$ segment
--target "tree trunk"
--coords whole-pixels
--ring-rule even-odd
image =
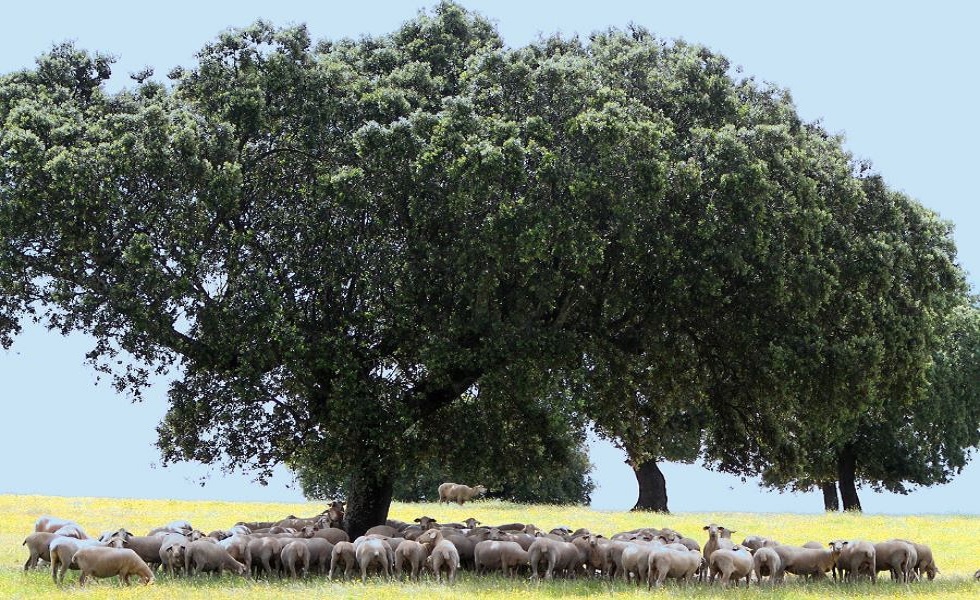
[[[386,473],[379,473],[365,468],[353,475],[348,493],[344,523],[344,527],[352,541],[363,534],[371,527],[385,524],[392,499],[394,477]]]
[[[632,510],[650,510],[664,513],[668,513],[668,500],[665,477],[660,470],[655,460],[648,460],[637,467],[633,466],[634,473],[637,479],[639,490],[638,500]]]
[[[841,449],[838,455],[838,479],[843,507],[843,511],[850,511],[861,512],[862,508],[860,502],[857,491],[855,479],[856,461],[856,452],[853,446],[848,445]]]
[[[825,511],[831,511],[835,512],[840,510],[840,507],[836,481],[829,481],[821,483],[825,508]]]

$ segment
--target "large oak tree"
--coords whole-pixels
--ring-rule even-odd
[[[659,409],[669,412],[694,399],[725,427],[712,427],[703,450],[720,469],[739,471],[799,458],[790,419],[806,410],[830,424],[827,413],[866,409],[877,390],[921,369],[933,335],[930,322],[915,315],[945,310],[945,290],[960,294],[951,245],[933,244],[911,302],[909,320],[879,321],[865,308],[894,299],[877,295],[877,268],[864,272],[849,248],[876,248],[855,216],[874,205],[838,140],[800,121],[783,91],[732,77],[727,60],[696,45],[663,43],[641,29],[597,33],[587,41],[554,37],[507,49],[488,20],[445,2],[389,35],[312,43],[303,27],[278,29],[264,23],[223,33],[199,52],[196,66],[171,71],[168,85],[140,73],[133,88],[109,93],[110,60],[64,44],[38,59],[37,68],[3,76],[0,85],[0,335],[7,346],[25,313],[61,331],[86,330],[98,341],[88,357],[137,397],[152,370],[174,369],[169,411],[157,431],[165,460],[194,460],[267,473],[274,463],[316,461],[347,484],[348,526],[354,536],[386,518],[395,479],[431,452],[440,417],[485,385],[507,388],[501,402],[522,402],[583,384],[597,393],[581,402],[581,414],[598,419],[623,405],[616,380],[639,371],[652,390],[669,390]],[[923,346],[889,354],[909,337],[920,336]]]

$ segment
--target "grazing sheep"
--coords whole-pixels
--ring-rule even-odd
[[[447,502],[455,502],[461,506],[466,502],[485,493],[488,490],[482,485],[478,485],[471,487],[460,484],[454,484],[448,491],[445,496]],[[445,484],[440,485],[440,502],[443,502],[442,489]]]
[[[914,567],[915,578],[920,580],[924,572],[930,581],[934,580],[936,575],[940,572],[934,561],[932,550],[928,545],[918,543],[907,540],[899,540],[909,543],[915,548],[917,556],[917,560]]]
[[[135,551],[127,548],[110,548],[98,546],[81,548],[74,554],[73,563],[77,565],[81,571],[79,584],[83,586],[89,577],[102,578],[117,576],[128,586],[130,576],[135,575],[139,577],[145,585],[154,582],[153,574],[148,565],[139,556]]]
[[[770,583],[775,583],[775,575],[780,569],[781,562],[779,556],[773,548],[763,546],[755,550],[753,557],[753,568],[757,581],[761,585],[764,577],[770,577]]]
[[[913,545],[905,541],[895,539],[875,544],[874,545],[876,556],[876,571],[890,571],[891,579],[897,581],[905,583],[909,582],[914,568],[918,561],[917,553]]]
[[[686,548],[682,550],[667,548],[651,551],[648,556],[647,576],[648,590],[655,586],[661,586],[667,578],[677,579],[686,584],[691,582],[701,564],[702,556],[698,550],[691,550]]]
[[[809,576],[819,579],[826,579],[826,573],[833,568],[839,555],[840,549],[834,547],[832,542],[829,549],[818,549],[797,547],[782,545],[773,548],[779,556],[781,562],[780,567],[773,579],[782,583],[786,572],[801,576]]]
[[[246,566],[236,560],[223,548],[217,544],[206,540],[197,540],[188,544],[184,552],[184,564],[186,576],[191,576],[203,572],[216,573],[221,576],[225,570],[244,576],[247,572]]]
[[[333,548],[334,544],[325,539],[319,538],[300,538],[295,541],[303,543],[307,546],[310,556],[309,571],[325,575],[330,567]]]
[[[632,542],[622,551],[621,558],[621,565],[625,580],[630,581],[632,576],[632,581],[637,584],[647,580],[647,571],[649,563],[649,554],[660,547],[650,543],[640,543]]]
[[[375,535],[380,535],[393,538],[401,532],[393,527],[386,525],[378,525],[370,528],[365,532],[364,536]]]
[[[72,537],[58,536],[51,540],[49,549],[52,571],[52,579],[56,584],[63,583],[65,573],[70,568],[77,570],[78,566],[71,563],[76,551],[84,547],[96,546],[121,548],[123,542],[121,538],[111,537],[103,543],[97,540],[82,540]]]
[[[332,548],[329,578],[333,579],[335,573],[341,562],[344,562],[344,577],[349,579],[353,572],[356,564],[357,564],[354,545],[350,542],[339,542]]]
[[[301,577],[305,578],[309,571],[311,559],[309,546],[302,540],[297,539],[284,545],[280,553],[280,558],[282,566],[283,572],[289,574],[291,578],[295,579]]]
[[[27,536],[21,545],[26,545],[30,554],[24,565],[24,571],[37,567],[39,559],[50,563],[50,555],[49,546],[52,540],[57,537],[54,533],[46,532],[35,532]]]
[[[260,538],[250,539],[246,547],[245,562],[246,571],[254,577],[258,577],[260,566],[264,571],[266,576],[270,578],[280,570],[280,553],[282,548],[290,539],[274,537],[264,537]]]
[[[366,582],[368,570],[371,566],[377,565],[385,577],[390,579],[393,560],[393,552],[390,546],[385,540],[379,539],[369,539],[359,538],[355,543],[355,556],[360,569],[362,582]]]
[[[343,541],[350,541],[349,535],[344,530],[333,527],[320,528],[312,526],[301,529],[299,533],[301,537],[310,538],[318,538],[323,539],[333,544]]]
[[[478,574],[488,571],[500,570],[503,574],[509,577],[514,577],[518,568],[529,564],[529,552],[523,549],[517,542],[509,541],[485,540],[476,544],[474,550],[474,559],[475,569]]]
[[[712,583],[721,575],[721,585],[726,588],[732,580],[737,584],[740,579],[744,578],[748,586],[754,565],[753,557],[746,548],[737,545],[730,549],[724,548],[715,549],[708,560]]]
[[[70,525],[78,525],[75,521],[49,516],[41,516],[36,520],[34,532],[38,532],[53,533],[62,527]]]
[[[848,541],[836,540],[830,543],[840,551],[833,572],[835,580],[856,582],[860,577],[865,576],[869,578],[873,584],[877,584],[876,559],[876,554],[874,545],[867,541],[855,540]]]
[[[147,536],[133,536],[124,541],[124,547],[132,550],[155,571],[162,563],[160,557],[160,548],[166,536],[171,533]]]
[[[400,577],[403,572],[403,567],[407,564],[410,569],[408,577],[413,580],[418,580],[422,568],[423,568],[427,554],[425,547],[421,544],[415,541],[409,540],[401,543],[395,551],[394,564],[394,570]]]

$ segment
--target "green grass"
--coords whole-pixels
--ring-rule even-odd
[[[720,590],[699,585],[683,588],[674,585],[653,593],[618,582],[580,581],[536,582],[462,574],[454,587],[427,581],[417,584],[371,580],[366,585],[359,582],[330,582],[317,577],[303,582],[255,582],[236,577],[171,580],[161,574],[153,586],[126,588],[113,579],[99,581],[80,589],[75,572],[69,572],[64,589],[53,584],[49,569],[25,573],[21,570],[28,553],[21,544],[38,516],[45,514],[76,520],[91,534],[123,526],[139,534],[171,520],[185,518],[204,531],[228,527],[238,520],[268,520],[292,514],[307,516],[322,511],[322,504],[286,504],[114,499],[0,495],[0,598],[172,598],[212,600],[289,597],[322,598],[552,598],[596,596],[624,598],[636,597],[709,598],[836,598],[841,597],[980,598],[980,585],[972,582],[972,574],[980,565],[980,516],[924,515],[894,516],[835,514],[805,515],[745,513],[679,513],[671,515],[598,511],[583,507],[522,505],[483,500],[461,507],[429,503],[392,505],[391,517],[409,521],[424,514],[446,522],[473,516],[487,523],[532,522],[545,529],[560,525],[583,526],[605,535],[642,526],[671,527],[699,540],[703,538],[701,527],[710,520],[737,530],[736,541],[748,534],[770,535],[786,543],[800,544],[812,540],[823,542],[839,538],[862,538],[874,541],[902,536],[931,545],[941,572],[936,581],[901,586],[882,579],[877,586],[789,581],[782,587]]]

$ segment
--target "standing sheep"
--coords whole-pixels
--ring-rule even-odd
[[[466,502],[485,493],[487,490],[485,486],[479,485],[472,487],[460,484],[454,484],[445,491],[445,500],[443,500],[444,494],[443,495],[445,483],[440,486],[440,502],[455,502],[461,506]]]
[[[677,579],[686,584],[691,582],[701,564],[702,556],[699,551],[687,549],[683,550],[665,548],[651,551],[648,558],[647,580],[649,591],[654,585],[661,586],[667,578]]]
[[[79,584],[83,586],[89,577],[103,578],[119,576],[125,585],[129,585],[129,577],[136,574],[144,584],[151,584],[154,579],[153,574],[149,567],[138,555],[135,551],[127,548],[110,548],[95,546],[78,549],[74,556],[73,561],[78,567],[81,572]]]
[[[460,564],[460,555],[453,543],[445,539],[441,531],[437,529],[432,529],[425,532],[417,541],[427,548],[430,557],[426,560],[426,564],[436,576],[437,582],[441,581],[443,567],[447,572],[447,578],[450,583],[454,583]]]
[[[22,544],[27,546],[30,555],[24,565],[24,571],[37,567],[39,559],[50,563],[50,555],[49,546],[52,540],[59,536],[49,532],[36,532],[27,536]]]
[[[299,539],[287,543],[283,547],[280,553],[280,558],[284,574],[288,574],[291,578],[295,579],[299,577],[305,578],[309,571],[311,559],[310,550],[305,539]]]
[[[757,581],[761,585],[764,577],[770,577],[770,583],[775,583],[775,574],[780,571],[781,562],[779,556],[773,548],[764,546],[755,550],[753,557],[753,568]]]
[[[427,554],[425,547],[416,541],[406,540],[400,544],[395,551],[394,566],[395,573],[401,576],[403,572],[403,567],[407,565],[409,569],[408,577],[417,581],[421,570],[424,565]]]
[[[377,565],[386,578],[390,578],[393,559],[393,552],[390,546],[385,540],[379,539],[371,539],[359,538],[355,543],[355,556],[361,571],[361,576],[362,582],[366,582],[368,570],[373,565]]]
[[[221,576],[225,570],[244,576],[247,572],[246,566],[236,560],[222,547],[211,541],[199,540],[189,543],[184,552],[184,560],[185,572],[188,577],[203,572],[216,573]]]
[[[332,580],[335,572],[342,562],[344,563],[344,575],[345,579],[349,579],[353,572],[356,564],[355,548],[351,542],[344,541],[335,544],[331,553],[331,557],[329,577]]]
[[[723,548],[713,551],[708,561],[712,582],[721,574],[721,585],[726,588],[732,580],[737,584],[738,580],[744,577],[748,586],[754,565],[753,557],[746,548],[737,545],[730,549]]]

